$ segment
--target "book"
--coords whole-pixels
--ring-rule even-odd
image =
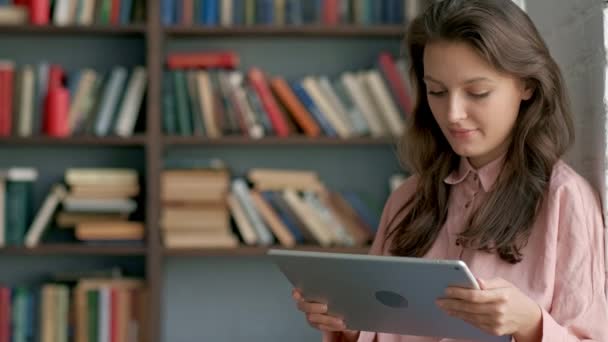
[[[25,237],[25,246],[30,248],[37,246],[40,242],[44,231],[49,225],[52,217],[56,209],[65,197],[67,193],[65,186],[61,184],[55,184],[52,188],[43,203],[29,228]]]

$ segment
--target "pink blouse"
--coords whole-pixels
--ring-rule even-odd
[[[523,261],[513,265],[501,260],[497,255],[463,248],[456,243],[457,234],[463,231],[468,217],[479,205],[492,187],[502,166],[503,160],[499,159],[476,171],[465,158],[461,158],[460,168],[450,174],[443,182],[451,185],[447,219],[438,237],[425,257],[439,259],[459,259],[465,261],[475,276],[484,279],[500,277],[512,283],[537,303],[542,308],[542,342],[564,342],[585,341],[608,342],[608,306],[604,290],[606,279],[604,262],[603,225],[599,199],[588,183],[564,162],[560,161],[554,167],[546,197],[539,211],[528,244],[522,249]],[[415,191],[417,180],[415,176],[407,179],[389,198],[384,209],[378,231],[370,254],[389,255],[390,240],[385,243],[385,237],[390,230],[396,228],[387,226],[396,214],[401,218],[406,214],[397,212]],[[397,335],[371,332],[360,332],[358,342],[446,342],[459,340]],[[327,333],[322,337],[325,342],[343,341],[343,335],[338,333],[331,334]]]

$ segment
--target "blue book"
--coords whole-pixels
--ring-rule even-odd
[[[383,24],[399,24],[403,23],[404,19],[404,2],[401,0],[385,0],[383,11]]]
[[[362,219],[367,225],[372,228],[375,233],[378,228],[379,220],[379,216],[373,213],[367,205],[363,201],[358,194],[352,191],[339,191],[340,195],[346,200]]]
[[[371,24],[376,25],[386,23],[384,22],[383,21],[383,9],[386,5],[386,0],[378,1],[379,0],[374,0],[371,4]]]
[[[70,73],[69,73],[67,85],[68,85],[68,90],[70,97],[70,99],[73,99],[78,88],[82,72],[80,71],[82,70],[77,70]]]
[[[133,7],[133,0],[122,0],[120,6],[120,19],[119,21],[121,25],[125,25],[130,24]]]
[[[299,82],[289,82],[290,85],[295,95],[311,114],[315,120],[319,125],[325,134],[330,137],[336,137],[337,133],[326,118],[326,117],[314,102],[310,96],[302,86]]]
[[[266,112],[260,99],[256,91],[250,86],[245,86],[246,95],[249,102],[253,110],[256,117],[261,124],[264,130],[264,135],[270,135],[274,134],[274,130]]]
[[[174,24],[175,24],[175,17],[176,19],[175,10],[175,1],[177,0],[161,0],[161,20],[163,25],[166,26],[170,26]]]
[[[181,23],[181,20],[183,16],[183,1],[181,0],[172,0],[174,1],[173,24],[177,25]]]
[[[286,0],[285,9],[285,17],[287,25],[303,25],[303,13],[302,4],[300,0]]]
[[[245,25],[245,0],[233,0],[233,9],[232,7],[233,13],[233,26],[241,26]]]
[[[321,22],[321,7],[322,5],[321,0],[301,0],[302,11],[303,23],[306,24],[317,24]]]
[[[275,193],[270,191],[264,191],[260,193],[264,200],[270,205],[282,222],[292,234],[297,244],[298,243],[302,243],[305,241],[304,237],[299,229],[297,224],[290,215],[290,214],[283,210],[282,209],[279,203],[277,203],[276,196],[279,196]]]
[[[209,26],[217,26],[219,23],[219,0],[205,0],[202,7],[203,9],[203,17],[202,24]]]
[[[274,0],[256,0],[256,7],[255,11],[256,17],[256,24],[269,25],[274,25]]]

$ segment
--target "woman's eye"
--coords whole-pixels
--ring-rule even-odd
[[[447,92],[445,91],[430,91],[429,89],[428,94],[428,95],[438,97],[443,95]]]
[[[483,92],[481,93],[469,93],[469,97],[470,96],[477,99],[483,98],[487,97],[490,93],[491,92]]]

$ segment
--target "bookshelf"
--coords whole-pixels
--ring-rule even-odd
[[[18,137],[0,138],[0,154],[7,156],[0,163],[0,167],[15,165],[31,165],[44,175],[34,195],[34,207],[38,208],[50,184],[61,179],[61,171],[69,166],[88,167],[129,167],[138,170],[145,195],[141,202],[147,235],[145,245],[140,247],[112,247],[79,245],[52,242],[32,249],[20,247],[0,248],[0,255],[6,262],[32,264],[32,258],[44,257],[45,263],[57,257],[60,267],[71,269],[78,258],[85,266],[112,263],[132,269],[144,276],[149,293],[148,306],[149,317],[144,328],[149,342],[177,340],[182,327],[172,318],[183,298],[170,298],[181,281],[172,278],[183,259],[206,263],[200,274],[213,273],[216,266],[211,262],[218,259],[238,259],[239,263],[264,257],[268,247],[242,247],[234,249],[167,249],[162,246],[159,226],[160,202],[160,176],[163,163],[168,158],[180,159],[222,157],[238,175],[256,165],[302,168],[319,161],[315,167],[325,174],[329,185],[346,186],[353,184],[373,189],[374,198],[381,199],[387,195],[386,176],[398,170],[393,138],[358,138],[344,139],[323,137],[314,139],[303,137],[253,139],[229,136],[216,139],[163,135],[161,121],[163,71],[166,52],[178,50],[211,50],[228,48],[237,51],[244,61],[241,70],[259,64],[267,73],[295,77],[316,72],[333,75],[338,71],[370,66],[379,50],[387,50],[398,55],[404,30],[401,25],[371,26],[350,25],[330,27],[316,26],[288,27],[258,26],[225,28],[162,26],[160,0],[147,0],[147,24],[120,26],[0,26],[0,44],[7,40],[11,48],[20,47],[15,54],[3,52],[0,57],[33,63],[42,57],[78,68],[92,63],[103,71],[118,63],[130,66],[143,63],[148,71],[146,98],[138,133],[130,138],[114,137],[75,136],[64,138],[36,137]],[[297,246],[299,250],[326,251],[341,253],[366,253],[368,248],[321,248],[317,246]],[[215,336],[215,340],[231,340],[219,331],[203,337]],[[82,56],[72,55],[70,49],[81,45],[84,51]],[[103,50],[112,52],[111,56],[97,56]],[[19,273],[26,274],[40,270],[21,269]],[[0,272],[0,279],[5,280],[6,273]],[[273,64],[272,59],[285,61]],[[98,45],[99,51],[90,51]],[[201,283],[201,277],[192,283]],[[298,160],[291,160],[295,153]],[[308,61],[301,65],[298,60]]]
[[[187,249],[171,249],[165,248],[163,251],[165,256],[196,257],[239,256],[263,256],[270,248],[281,249],[285,249],[284,247],[276,246],[271,247],[250,247],[228,248]],[[292,250],[311,251],[320,251],[338,253],[343,253],[364,254],[368,252],[368,247],[339,247],[325,248],[313,245],[309,246],[303,245],[292,248]]]
[[[171,38],[191,36],[192,37],[225,37],[237,35],[243,37],[275,37],[279,36],[304,37],[323,37],[328,38],[351,37],[369,38],[372,37],[392,37],[399,38],[403,37],[404,31],[404,27],[397,25],[381,25],[364,27],[353,25],[345,25],[332,27],[320,26],[315,26],[279,27],[252,25],[254,26],[217,28],[197,27],[186,26],[188,27],[173,26],[163,29]]]
[[[34,248],[20,247],[10,247],[0,248],[0,255],[25,256],[29,256],[33,255],[37,256],[52,255],[68,255],[75,256],[79,255],[108,256],[119,256],[144,255],[146,251],[145,247],[118,247],[96,246],[92,246],[64,243],[65,244],[49,243]]]

